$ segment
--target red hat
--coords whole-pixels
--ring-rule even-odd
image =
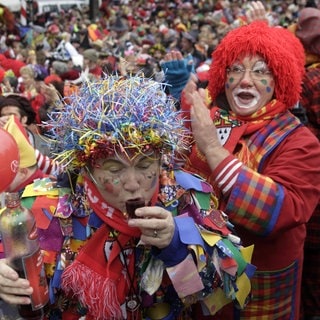
[[[283,28],[268,26],[265,22],[257,21],[244,26],[236,28],[228,33],[222,40],[212,54],[212,62],[210,69],[208,89],[212,100],[215,100],[218,96],[224,92],[226,80],[226,69],[238,59],[246,55],[260,55],[265,59],[274,76],[275,82],[275,97],[289,108],[293,106],[298,101],[300,96],[302,79],[304,74],[304,51],[302,46],[293,34],[289,31]]]
[[[296,35],[300,40],[307,52],[320,55],[320,10],[315,8],[308,7],[301,10],[299,14],[296,31]]]

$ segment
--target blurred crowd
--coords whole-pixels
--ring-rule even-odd
[[[212,52],[223,37],[228,31],[248,22],[247,12],[250,8],[250,1],[211,0],[185,1],[180,0],[172,1],[153,0],[145,1],[119,1],[103,0],[99,8],[98,15],[94,20],[90,19],[90,8],[71,9],[67,12],[50,12],[40,15],[34,10],[33,19],[26,27],[19,24],[20,18],[12,13],[3,5],[0,9],[1,36],[0,41],[0,90],[3,95],[14,93],[22,94],[29,100],[36,115],[35,119],[37,124],[45,121],[48,113],[55,108],[60,98],[68,95],[79,87],[86,77],[100,77],[104,74],[119,73],[123,75],[141,72],[146,76],[160,81],[164,81],[164,74],[161,68],[161,63],[166,53],[172,50],[178,50],[188,59],[192,60],[192,70],[198,73],[199,78],[204,77],[209,66]],[[320,1],[282,1],[272,0],[263,3],[267,11],[266,19],[273,25],[288,27],[296,22],[300,10],[305,7],[320,7]]]

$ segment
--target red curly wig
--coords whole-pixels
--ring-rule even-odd
[[[302,79],[304,74],[304,50],[299,40],[290,32],[284,28],[268,26],[265,22],[257,21],[245,26],[237,28],[229,32],[222,40],[212,54],[212,63],[210,67],[208,88],[210,96],[213,101],[221,94],[225,92],[226,74],[226,69],[237,60],[242,58],[246,55],[260,55],[267,63],[274,76],[275,82],[275,98],[290,108],[298,101],[300,96]]]

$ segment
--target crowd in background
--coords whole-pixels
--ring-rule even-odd
[[[247,13],[250,8],[250,1],[223,1],[219,0],[191,1],[119,1],[103,0],[98,15],[94,20],[89,19],[89,7],[82,10],[72,9],[67,12],[49,12],[38,16],[35,9],[32,20],[28,26],[20,26],[19,17],[12,14],[7,8],[2,7],[0,19],[1,24],[0,53],[0,81],[2,94],[21,93],[30,100],[36,113],[36,121],[39,125],[46,117],[47,112],[54,108],[57,97],[49,85],[53,85],[61,97],[66,96],[78,87],[86,77],[100,77],[104,74],[116,73],[125,75],[140,72],[159,81],[164,81],[164,73],[160,65],[166,53],[172,50],[178,50],[188,59],[192,59],[194,71],[198,73],[198,77],[204,76],[210,62],[212,51],[228,31],[246,23],[248,19]],[[319,1],[274,1],[265,1],[264,5],[267,11],[267,18],[270,24],[288,27],[296,21],[300,10],[305,7],[320,7]]]

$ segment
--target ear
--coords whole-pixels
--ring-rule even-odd
[[[28,168],[19,168],[19,171],[18,169],[20,176],[23,178],[21,179],[25,179],[28,178],[29,172]]]
[[[27,116],[22,116],[20,120],[21,124],[24,126],[26,126],[28,120]]]

